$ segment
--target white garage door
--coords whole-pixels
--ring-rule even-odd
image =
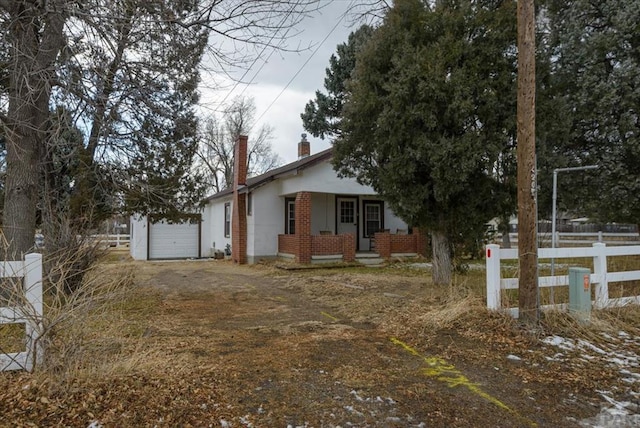
[[[170,224],[163,222],[158,223],[151,223],[149,226],[149,259],[167,259],[190,258],[195,258],[199,257],[199,224],[185,223]]]

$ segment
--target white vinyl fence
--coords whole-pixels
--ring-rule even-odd
[[[640,270],[616,272],[607,272],[607,257],[640,255],[640,245],[630,246],[607,247],[605,243],[595,243],[590,247],[560,248],[538,248],[538,259],[589,258],[593,259],[594,272],[590,276],[591,283],[595,290],[595,297],[594,308],[600,308],[622,306],[629,304],[640,304],[640,296],[634,296],[615,298],[609,298],[609,283],[640,280]],[[512,315],[517,316],[518,308],[502,308],[501,297],[501,290],[518,289],[518,278],[502,278],[501,271],[501,260],[518,260],[518,249],[501,249],[499,245],[486,245],[486,254],[487,308],[494,310],[507,309]],[[543,276],[538,279],[539,287],[568,286],[568,275],[559,275],[555,276]],[[543,309],[554,307],[563,307],[563,305],[544,305]]]
[[[0,348],[0,371],[15,370],[22,370],[32,371],[35,363],[42,356],[38,340],[41,330],[41,323],[43,312],[42,272],[42,254],[27,254],[23,261],[0,261],[0,278],[7,278],[0,285],[0,324],[23,324],[25,328],[25,346],[24,351],[13,353],[4,353]]]
[[[123,245],[128,245],[130,241],[130,234],[100,234],[98,235],[93,235],[91,236],[93,239],[106,247],[119,247]]]
[[[557,246],[584,245],[588,245],[597,242],[605,243],[609,245],[640,245],[640,237],[639,233],[625,233],[603,232],[556,232],[556,240]],[[538,243],[550,245],[552,236],[551,232],[540,232],[538,235]],[[518,233],[509,233],[510,242],[513,246],[517,246],[518,240]],[[502,236],[498,234],[495,240],[500,240]]]

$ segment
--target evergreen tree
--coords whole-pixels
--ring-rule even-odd
[[[551,92],[554,98],[554,124],[552,128],[560,131],[549,137],[547,151],[554,154],[555,163],[550,165],[545,175],[551,177],[551,167],[558,167],[597,164],[600,168],[594,172],[563,175],[559,193],[560,207],[606,221],[640,223],[640,33],[637,26],[640,21],[640,0],[606,0],[595,2],[584,0],[561,1],[550,0],[547,9],[550,34],[549,47]]]
[[[52,0],[42,1],[20,0],[0,0],[0,100],[0,132],[6,139],[6,179],[4,183],[3,231],[8,242],[7,257],[18,259],[32,247],[39,201],[42,191],[42,155],[51,151],[46,146],[51,140],[51,106],[62,106],[72,113],[75,126],[86,132],[79,155],[79,180],[74,180],[74,192],[83,198],[95,195],[96,184],[110,183],[118,190],[117,198],[128,192],[128,184],[143,183],[148,177],[157,173],[139,161],[140,157],[166,156],[169,135],[180,138],[181,144],[193,144],[196,128],[190,108],[196,103],[201,60],[206,51],[213,72],[228,72],[230,68],[244,64],[257,53],[255,46],[281,47],[289,28],[297,23],[307,11],[315,7],[316,0],[248,0],[239,2],[210,0]],[[197,185],[184,175],[165,181],[165,185],[180,185],[164,195],[180,198],[169,205],[180,206],[186,202],[185,195]],[[164,206],[151,206],[155,202],[167,202],[166,198],[147,198],[129,206],[164,211]],[[178,174],[183,170],[183,157],[178,155],[165,161],[175,160],[178,164],[167,168]],[[133,190],[126,198],[130,202],[136,195],[145,197],[151,193]],[[86,206],[81,203],[76,207],[87,214]],[[191,128],[183,128],[183,121],[191,122]]]
[[[446,284],[451,282],[451,244],[482,229],[488,220],[500,214],[510,189],[500,177],[501,164],[507,160],[513,150],[515,130],[516,49],[515,3],[511,1],[486,1],[472,2],[459,0],[439,1],[433,6],[421,0],[397,0],[358,58],[353,76],[347,86],[350,94],[345,105],[342,125],[343,135],[335,142],[334,166],[343,175],[356,177],[360,182],[372,185],[399,216],[412,225],[431,231],[434,267],[433,276],[435,284]]]
[[[337,48],[337,52],[330,57],[330,65],[326,70],[326,76],[324,80],[324,86],[327,92],[326,94],[316,90],[316,98],[306,104],[304,113],[301,114],[304,128],[314,136],[322,138],[328,137],[333,138],[341,134],[341,120],[343,107],[347,93],[346,83],[350,78],[356,63],[356,53],[367,43],[374,29],[368,25],[364,25],[349,35],[347,43],[339,44]]]

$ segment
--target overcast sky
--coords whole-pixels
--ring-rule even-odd
[[[324,7],[310,16],[304,18],[297,28],[298,36],[288,42],[289,47],[302,46],[312,48],[298,52],[274,52],[265,65],[263,60],[258,60],[247,75],[246,81],[264,64],[264,66],[251,85],[246,88],[240,83],[230,95],[230,87],[216,91],[203,88],[201,100],[205,112],[216,108],[226,96],[229,101],[244,90],[243,96],[253,97],[257,108],[257,117],[262,116],[255,129],[265,122],[274,128],[273,148],[286,164],[297,159],[297,145],[304,131],[300,117],[307,102],[315,97],[315,91],[323,88],[325,70],[329,63],[329,58],[336,50],[337,45],[346,41],[350,32],[354,30],[351,20],[344,15],[351,2],[350,0],[323,1]],[[329,141],[317,139],[309,135],[308,139],[311,143],[311,154],[316,153],[329,147]],[[307,60],[308,62],[283,93],[278,97],[288,83],[301,68]],[[207,77],[205,73],[202,80],[206,83]],[[268,50],[264,56],[268,56]]]

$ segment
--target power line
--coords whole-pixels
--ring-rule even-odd
[[[271,44],[276,35],[282,28],[284,24],[288,18],[293,12],[300,3],[300,0],[298,0],[287,13],[282,19],[277,28],[273,33],[271,37],[268,42],[264,45],[262,50],[259,55],[256,56],[250,66],[246,69],[244,73],[240,78],[234,85],[232,89],[228,92],[220,103],[222,107],[226,101],[229,97],[235,90],[253,67],[259,58],[261,58],[265,51]],[[240,95],[242,95],[246,89],[253,81],[259,72],[264,66],[264,62],[262,66],[258,71],[253,77],[250,82],[246,84]],[[285,38],[289,31],[291,27],[289,27],[282,38]],[[269,55],[269,59],[273,51]]]
[[[259,122],[275,103],[290,85],[294,81],[304,68],[318,51],[320,48],[333,33],[341,22],[343,21],[348,12],[349,8],[344,12],[330,31],[311,54],[304,63],[297,71],[281,91],[258,118],[255,122],[253,126]]]

